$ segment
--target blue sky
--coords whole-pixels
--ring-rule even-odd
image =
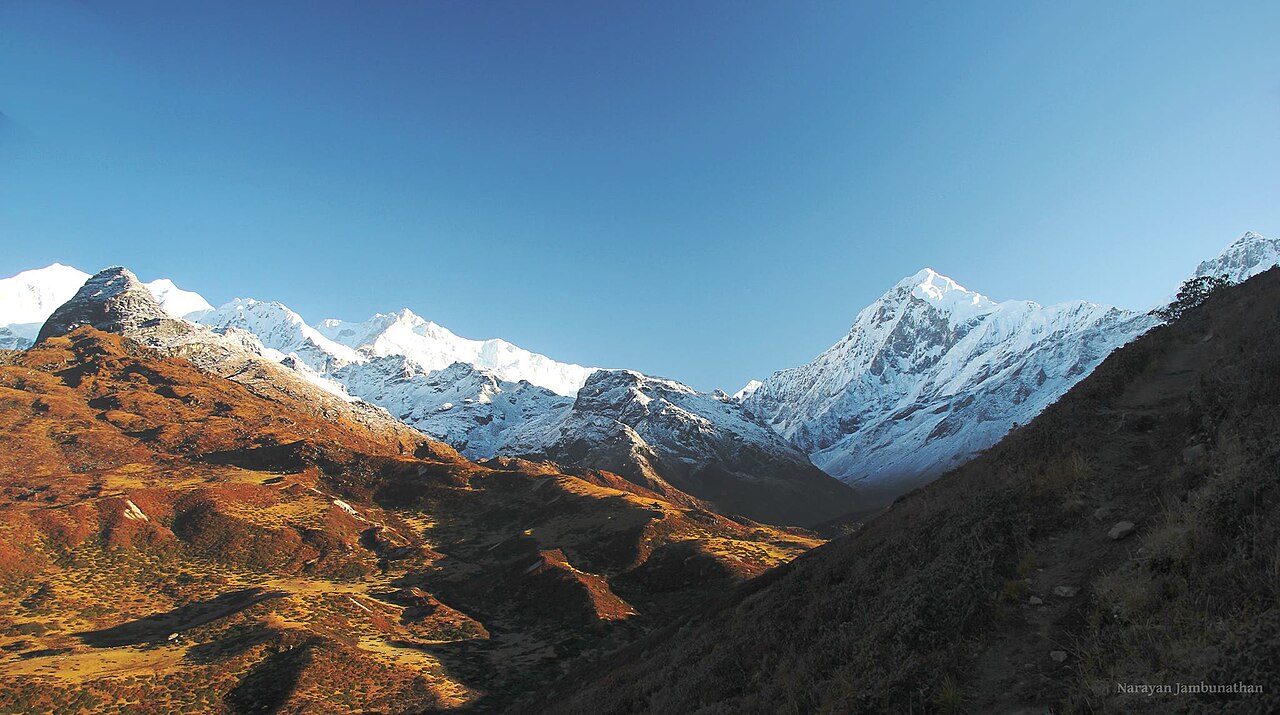
[[[703,389],[735,389],[748,379],[806,361],[844,335],[856,312],[902,277],[928,265],[996,299],[1023,298],[1049,303],[1075,298],[1146,308],[1245,230],[1280,234],[1280,64],[1275,60],[1280,3],[1074,2],[323,3],[35,2],[0,0],[0,275],[60,260],[90,271],[119,262],[147,279],[165,276],[217,303],[238,295],[281,300],[312,321],[407,307],[468,337],[500,336],[554,358],[675,377]]]

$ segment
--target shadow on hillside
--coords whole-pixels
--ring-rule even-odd
[[[241,714],[253,713],[254,715],[276,713],[284,706],[296,689],[302,673],[311,661],[313,645],[309,643],[271,654],[253,666],[248,672],[225,697],[224,701],[232,713]]]
[[[134,645],[164,641],[169,635],[193,628],[237,613],[259,602],[281,597],[285,593],[278,591],[268,591],[259,587],[253,587],[225,593],[206,601],[191,603],[165,613],[156,614],[101,630],[74,634],[89,646],[101,648]]]
[[[294,441],[289,443],[238,447],[232,449],[216,451],[193,456],[193,460],[216,465],[225,465],[260,471],[287,473],[295,473],[303,470],[309,464],[314,463],[320,458],[320,450],[313,444],[303,441]]]

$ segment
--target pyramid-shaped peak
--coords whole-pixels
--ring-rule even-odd
[[[112,266],[90,277],[73,297],[53,312],[41,329],[36,342],[54,336],[63,335],[82,325],[88,325],[110,332],[123,333],[171,319],[149,289],[129,270],[120,266]]]
[[[927,267],[900,281],[882,296],[880,303],[889,302],[900,302],[908,296],[924,300],[941,308],[965,308],[970,309],[990,307],[994,305],[993,301],[979,293],[967,289],[951,278],[942,274],[931,268]]]
[[[102,270],[90,277],[74,298],[102,301],[134,291],[150,294],[134,273],[121,266],[113,266]],[[151,295],[151,301],[158,309],[159,303]]]
[[[953,291],[970,292],[961,285],[949,277],[939,273],[931,268],[927,267],[905,280],[931,296],[939,296]]]

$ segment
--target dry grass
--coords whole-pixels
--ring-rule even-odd
[[[544,465],[495,471],[459,459],[451,450],[407,443],[405,432],[319,418],[307,405],[261,399],[236,383],[208,376],[180,359],[163,359],[117,337],[83,329],[27,353],[8,356],[0,374],[0,712],[245,712],[266,706],[284,712],[408,712],[497,702],[557,673],[564,661],[633,640],[709,592],[719,592],[820,542],[803,532],[740,523],[701,511],[698,501],[684,496],[679,505],[606,474],[561,475]],[[647,564],[649,555],[669,544],[695,543],[708,563],[723,564],[717,580],[699,581],[684,561]],[[680,587],[651,598],[642,590],[635,606],[612,585],[638,569]],[[197,605],[246,588],[265,589],[279,596],[225,612]],[[530,558],[549,553],[545,576],[527,568]],[[107,645],[93,633],[133,639]],[[543,588],[557,598],[531,599]]]

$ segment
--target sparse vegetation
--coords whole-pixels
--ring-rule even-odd
[[[611,474],[562,475],[550,464],[492,470],[467,462],[443,445],[405,446],[405,434],[320,418],[281,395],[267,402],[234,383],[203,374],[182,360],[162,359],[120,337],[83,329],[0,364],[0,712],[221,712],[416,712],[478,704],[498,709],[516,694],[558,675],[564,663],[628,643],[680,611],[821,543],[808,533],[731,520],[702,510],[687,495],[679,505]]]
[[[1155,311],[1155,315],[1166,321],[1176,320],[1189,310],[1199,306],[1211,293],[1231,285],[1231,281],[1227,275],[1219,276],[1199,276],[1188,279],[1183,282],[1175,298],[1169,305]]]
[[[1238,286],[1214,291],[1175,320],[1118,351],[1042,415],[972,462],[901,500],[865,527],[753,582],[725,606],[708,609],[588,673],[572,674],[561,689],[529,710],[558,712],[895,712],[1052,710],[1058,712],[1272,712],[1280,710],[1280,608],[1280,440],[1280,328],[1280,268]],[[1253,694],[1214,693],[1164,697],[1119,693],[1117,683],[1202,683],[1261,687]]]

